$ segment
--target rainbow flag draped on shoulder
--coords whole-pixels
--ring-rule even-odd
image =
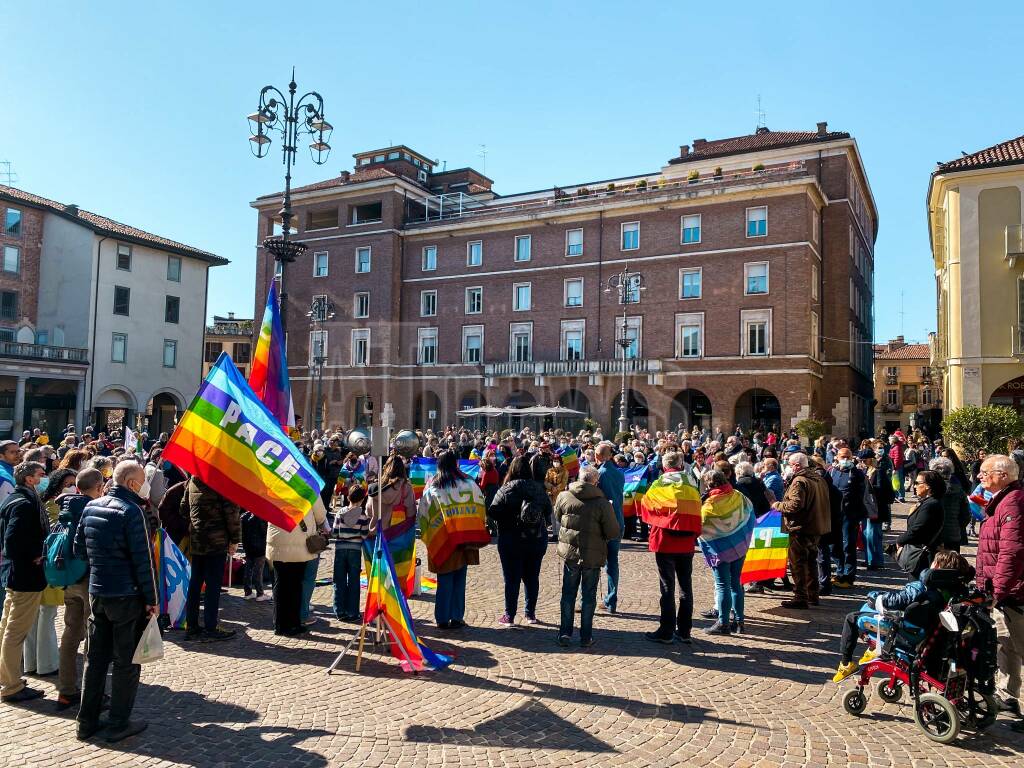
[[[437,462],[434,458],[414,457],[408,469],[410,482],[412,486],[416,500],[420,500],[426,487],[437,472]],[[459,469],[466,475],[475,480],[479,478],[479,460],[470,459],[468,460],[459,460]]]
[[[714,568],[720,563],[730,563],[745,557],[751,540],[755,524],[752,504],[746,496],[729,485],[714,489],[709,493],[701,509],[702,529],[698,542],[709,566]]]
[[[648,489],[648,466],[624,470],[623,505],[623,513],[625,518],[635,517],[638,513],[638,503]]]
[[[295,418],[288,373],[284,337],[279,310],[276,281],[272,279],[255,353],[252,358],[252,367],[249,379],[249,384],[259,400],[264,404],[282,426],[286,429],[295,426]]]
[[[741,580],[743,584],[785,577],[787,567],[789,535],[781,531],[782,515],[778,510],[770,510],[757,520],[749,548],[741,572]]]
[[[197,477],[216,491],[243,508],[285,530],[291,531],[318,501],[323,482],[305,457],[285,434],[274,416],[251,390],[227,354],[222,353],[181,418],[164,452],[164,458]]]
[[[429,569],[437,573],[439,565],[444,564],[459,547],[482,547],[491,542],[485,520],[486,511],[483,493],[475,482],[462,482],[454,487],[439,488],[432,485],[424,493],[420,501],[421,535],[427,548]]]
[[[642,520],[650,525],[682,533],[697,535],[701,532],[701,501],[699,492],[685,472],[666,472],[650,484],[649,488],[639,501],[639,510]]]
[[[367,595],[363,621],[367,625],[371,624],[377,617],[381,618],[391,639],[390,646],[391,653],[400,662],[402,669],[408,672],[417,672],[427,668],[438,670],[444,668],[453,661],[452,657],[433,652],[419,640],[416,634],[405,594],[399,585],[386,537],[378,533],[370,550],[369,542],[364,543],[370,563],[367,581]]]

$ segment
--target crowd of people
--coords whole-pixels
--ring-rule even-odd
[[[542,563],[552,542],[561,565],[560,619],[555,641],[568,648],[577,634],[582,648],[595,645],[595,613],[616,613],[623,594],[618,564],[622,539],[646,543],[659,576],[659,624],[643,635],[654,644],[691,644],[694,627],[693,567],[698,551],[714,577],[714,607],[702,613],[708,636],[743,634],[746,594],[779,591],[783,609],[809,611],[835,590],[854,589],[860,573],[885,567],[887,553],[912,585],[944,553],[954,553],[978,535],[977,583],[992,595],[999,632],[999,694],[1006,709],[1018,712],[1024,647],[1024,492],[1020,484],[1024,453],[973,457],[966,463],[941,441],[895,431],[851,444],[835,436],[808,443],[776,428],[729,434],[680,425],[676,431],[652,432],[637,426],[609,441],[598,429],[478,430],[455,428],[420,433],[418,450],[396,450],[379,459],[350,450],[344,429],[302,433],[295,439],[324,483],[320,501],[291,532],[269,524],[161,458],[169,436],[138,435],[131,451],[120,434],[68,431],[55,447],[40,430],[0,444],[0,575],[6,594],[0,626],[0,699],[10,704],[42,697],[22,676],[58,674],[58,709],[78,705],[78,736],[91,739],[101,728],[100,711],[109,705],[108,742],[129,737],[146,726],[130,717],[140,670],[131,658],[148,619],[159,610],[151,541],[160,527],[191,561],[185,642],[224,642],[236,634],[217,620],[224,581],[237,575],[245,598],[272,602],[276,635],[301,636],[320,620],[310,608],[323,550],[333,550],[333,614],[339,621],[360,621],[360,578],[364,540],[416,523],[428,548],[427,569],[437,576],[434,616],[438,630],[465,629],[467,572],[493,535],[504,581],[504,598],[496,626],[536,625]],[[788,576],[742,585],[741,578],[756,520],[771,510],[779,512],[788,541]],[[84,564],[80,579],[59,589],[48,582],[46,541],[51,529],[68,531],[73,545],[67,556]],[[435,535],[453,514],[478,525],[480,534],[448,540]],[[433,459],[437,466],[417,500],[408,470],[414,459]],[[889,537],[893,502],[914,500],[905,532]],[[854,673],[849,631],[844,631],[837,680]],[[89,641],[81,686],[75,661],[88,624]],[[643,476],[643,486],[627,506],[626,476]],[[57,643],[55,619],[64,604],[63,635]],[[103,688],[109,666],[114,669],[108,702]],[[473,477],[459,463],[476,459]]]

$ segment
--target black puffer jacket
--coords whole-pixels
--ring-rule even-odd
[[[495,495],[487,511],[488,516],[496,522],[499,536],[518,537],[525,539],[535,539],[546,540],[547,534],[546,528],[552,521],[552,506],[543,483],[533,480],[514,480],[501,486]],[[523,529],[520,523],[521,504],[528,499],[544,509],[544,524],[531,531]]]
[[[142,509],[143,499],[123,486],[114,486],[108,494],[86,504],[74,541],[75,554],[88,560],[90,569],[89,594],[107,597],[123,597],[142,596],[147,605],[157,605],[155,578],[149,534]]]

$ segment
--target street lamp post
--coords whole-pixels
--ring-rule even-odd
[[[638,272],[630,272],[627,263],[622,271],[611,276],[607,281],[604,288],[606,294],[617,292],[619,301],[623,308],[621,320],[622,324],[616,343],[622,348],[622,357],[620,403],[618,423],[620,433],[628,431],[629,423],[627,410],[626,387],[627,351],[633,342],[628,338],[628,326],[627,309],[629,304],[638,303],[640,299],[640,292],[646,290],[642,275]]]
[[[290,240],[291,221],[293,216],[291,205],[291,169],[295,162],[298,140],[302,135],[308,135],[313,139],[309,146],[312,159],[319,166],[327,161],[331,149],[328,143],[333,128],[324,118],[323,99],[317,92],[308,92],[296,100],[296,87],[294,67],[286,98],[275,86],[265,86],[260,93],[257,111],[247,117],[252,133],[249,140],[252,153],[259,158],[266,156],[271,142],[270,133],[276,131],[281,135],[283,160],[286,171],[282,208],[279,213],[282,224],[282,235],[276,238],[272,231],[262,244],[272,255],[278,265],[282,331],[286,329],[287,317],[287,295],[285,289],[285,266],[307,250],[305,244]]]
[[[321,336],[317,331],[321,330],[321,324],[335,317],[335,308],[332,302],[325,296],[317,296],[312,300],[307,316],[310,320],[311,328],[316,335],[310,334],[316,341],[311,353],[310,363],[315,372],[317,382],[315,403],[316,411],[312,412],[313,405],[310,409],[310,419],[313,429],[319,431],[321,427],[322,406],[321,406],[323,369],[327,359],[326,350]]]

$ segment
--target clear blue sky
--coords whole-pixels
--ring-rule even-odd
[[[335,129],[329,163],[318,168],[304,155],[297,168],[297,184],[315,181],[351,167],[353,152],[401,142],[453,166],[481,165],[480,144],[487,144],[486,170],[500,193],[657,170],[684,143],[751,132],[759,94],[770,129],[811,130],[820,119],[857,137],[880,212],[876,288],[876,339],[898,334],[921,340],[934,325],[934,298],[925,215],[925,190],[934,164],[1024,133],[1019,61],[1023,3],[783,3],[583,2],[506,4],[467,2],[306,3],[262,2],[96,3],[56,1],[47,3],[3,3],[0,160],[10,160],[24,188],[223,255],[233,264],[212,271],[209,313],[252,313],[256,217],[248,201],[281,188],[280,154],[258,161],[249,154],[245,115],[253,111],[261,85],[285,86],[294,63],[300,88],[320,91]]]

